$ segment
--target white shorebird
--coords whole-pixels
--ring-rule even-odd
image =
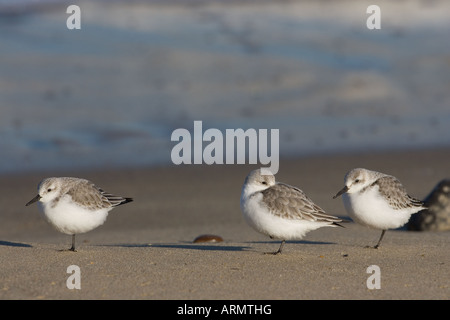
[[[247,223],[257,231],[272,238],[282,240],[281,244],[278,250],[271,254],[280,254],[286,240],[302,239],[307,232],[326,226],[332,227],[341,226],[338,222],[343,222],[339,218],[329,215],[312,201],[303,191],[295,187],[282,183],[276,183],[274,175],[267,171],[261,172],[261,169],[257,169],[250,172],[246,178],[242,188],[240,204],[243,215]]]
[[[38,187],[38,195],[26,204],[26,207],[33,203],[39,201],[39,207],[43,213],[47,221],[60,232],[67,234],[72,235],[72,247],[68,250],[75,251],[75,235],[93,230],[104,223],[110,210],[117,206],[133,201],[133,198],[126,198],[110,194],[97,187],[91,182],[84,179],[68,177],[53,177],[42,180]]]
[[[408,195],[405,189],[398,179],[392,176],[378,172],[360,168],[356,168],[348,172],[345,177],[345,185],[333,198],[342,195],[345,208],[351,218],[356,222],[364,226],[376,229],[383,230],[378,242],[373,248],[378,248],[387,229],[394,229],[402,226],[409,220],[411,215],[426,208],[424,206],[423,202]]]

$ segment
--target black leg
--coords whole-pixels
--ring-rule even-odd
[[[267,252],[264,254],[270,254],[274,255],[281,254],[283,246],[284,246],[285,242],[285,240],[282,240],[282,241],[278,250],[274,252]]]
[[[383,230],[380,237],[378,242],[374,247],[375,249],[379,249],[377,248],[379,247],[383,237],[386,231],[387,230]]]
[[[70,249],[68,250],[75,252],[76,252],[75,245],[75,234],[73,234],[72,237],[72,245]]]

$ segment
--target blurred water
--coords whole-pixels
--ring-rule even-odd
[[[193,120],[203,120],[203,129],[280,129],[280,152],[282,157],[352,151],[366,151],[450,146],[450,23],[441,12],[450,8],[446,1],[415,2],[407,7],[380,1],[383,17],[381,30],[368,30],[365,26],[367,1],[350,6],[348,2],[301,2],[253,4],[247,1],[245,5],[216,1],[211,4],[193,1],[196,5],[162,3],[157,1],[141,2],[69,2],[80,5],[82,12],[82,30],[66,29],[66,5],[36,6],[39,1],[2,1],[0,8],[0,172],[158,165],[171,164],[170,152],[175,143],[170,141],[171,132],[178,127],[193,131]],[[21,3],[34,3],[32,8]]]

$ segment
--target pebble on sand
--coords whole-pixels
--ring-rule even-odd
[[[203,234],[205,235],[200,235],[194,239],[193,243],[210,242],[222,242],[223,240],[223,238],[219,236],[215,235],[207,234]]]

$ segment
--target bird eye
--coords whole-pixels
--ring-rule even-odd
[[[266,181],[262,181],[263,186],[264,185],[267,185],[267,182]]]
[[[355,183],[359,183],[360,181],[360,179],[356,179],[355,182]]]
[[[52,190],[53,189],[49,188],[48,187],[47,192],[51,192]]]

